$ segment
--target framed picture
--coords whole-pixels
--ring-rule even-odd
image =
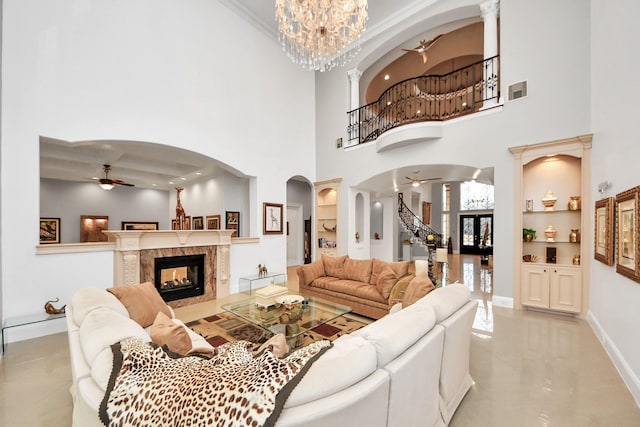
[[[283,205],[281,204],[263,202],[263,234],[283,234]]]
[[[181,228],[180,225],[177,219],[173,219],[171,220],[171,224],[172,230],[191,230],[191,217],[189,216],[185,216],[184,219],[183,225]]]
[[[39,240],[40,244],[51,244],[60,243],[60,218],[40,218],[40,236]]]
[[[639,195],[640,187],[636,187],[625,191],[616,195],[616,246],[617,250],[616,259],[616,272],[635,281],[640,282],[640,277],[638,265],[638,213],[639,203],[638,199]]]
[[[595,202],[595,214],[594,257],[595,259],[609,266],[613,265],[614,257],[613,253],[614,237],[614,201],[612,197],[599,200]]]
[[[196,230],[202,230],[204,229],[203,218],[202,216],[194,216],[193,219],[193,229]]]
[[[171,222],[171,229],[174,230],[179,230],[178,222],[177,219],[172,219]]]
[[[207,216],[206,217],[206,228],[212,230],[219,230],[220,228],[221,215],[209,215]]]
[[[80,220],[80,242],[104,242],[108,241],[108,236],[101,232],[104,230],[108,230],[109,224],[109,216],[81,215]]]
[[[121,230],[143,230],[147,231],[154,230],[158,230],[159,222],[153,222],[131,221],[121,221]]]
[[[240,212],[234,211],[225,211],[225,225],[226,229],[234,230],[231,236],[232,238],[240,236],[240,230],[239,226],[240,222],[239,220],[240,216]]]

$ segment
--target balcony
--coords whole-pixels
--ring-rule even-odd
[[[499,56],[495,56],[443,75],[424,75],[401,81],[383,92],[378,100],[347,113],[349,118],[348,132],[349,140],[348,146],[363,144],[375,140],[385,132],[404,125],[421,122],[441,122],[477,112],[488,105],[488,101],[498,101],[500,92],[499,83]]]

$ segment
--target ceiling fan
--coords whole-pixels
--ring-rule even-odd
[[[98,185],[103,189],[108,191],[112,189],[116,185],[121,185],[125,186],[134,187],[134,185],[117,179],[113,179],[109,178],[109,174],[111,170],[110,165],[104,163],[103,168],[106,177],[98,179]]]
[[[405,178],[410,181],[405,184],[410,184],[414,187],[417,187],[423,183],[430,181],[434,181],[442,179],[441,177],[423,179],[419,179],[415,178],[405,177]]]
[[[426,51],[434,45],[442,36],[441,34],[428,41],[422,39],[419,46],[413,49],[402,49],[403,51],[410,52],[416,52],[422,56],[423,63],[427,63],[427,55]]]

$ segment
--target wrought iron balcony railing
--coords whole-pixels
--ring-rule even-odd
[[[349,140],[361,144],[377,139],[382,133],[405,124],[428,121],[444,121],[478,111],[486,101],[499,98],[499,56],[495,56],[444,75],[427,75],[408,79],[398,83],[386,90],[377,101],[348,112],[349,120],[348,130]]]

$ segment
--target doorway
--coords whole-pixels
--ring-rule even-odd
[[[286,235],[287,245],[287,266],[303,265],[303,233],[304,223],[302,211],[302,205],[296,204],[287,204],[287,211]]]
[[[493,214],[478,214],[470,215],[460,215],[460,254],[492,255],[493,251],[493,244],[492,240],[493,232]]]

